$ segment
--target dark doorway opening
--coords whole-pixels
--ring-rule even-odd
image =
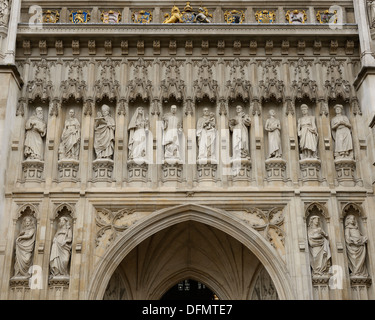
[[[219,300],[216,294],[210,290],[207,286],[200,282],[195,281],[190,279],[187,279],[182,281],[175,285],[164,294],[161,300]]]

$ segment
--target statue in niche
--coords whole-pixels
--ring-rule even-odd
[[[33,115],[27,120],[25,128],[26,130],[26,136],[25,140],[24,153],[26,160],[43,160],[44,149],[44,145],[43,138],[46,134],[47,129],[47,125],[44,120],[42,107],[37,107]]]
[[[72,231],[69,219],[66,217],[60,217],[57,231],[54,237],[51,250],[50,261],[50,272],[52,277],[61,276],[65,277],[69,276],[69,272],[68,267],[70,259],[72,244]]]
[[[269,152],[268,158],[281,158],[282,156],[281,135],[281,127],[280,120],[275,117],[276,113],[272,108],[269,112],[270,117],[267,120],[265,125],[265,129],[268,133],[268,140],[269,148],[268,152]]]
[[[182,133],[182,122],[178,120],[177,113],[177,106],[172,104],[170,113],[165,114],[163,117],[163,141],[162,143],[164,147],[164,159],[176,159],[181,160],[180,152],[180,148],[179,137]]]
[[[233,159],[250,159],[249,144],[249,135],[248,128],[251,124],[251,120],[249,116],[243,110],[242,106],[238,105],[236,109],[237,114],[236,117],[229,120],[229,127],[233,134],[232,141]]]
[[[22,222],[21,230],[19,234],[16,239],[15,245],[16,249],[15,257],[14,272],[14,277],[30,277],[29,270],[33,263],[32,263],[36,234],[36,228],[35,221],[31,216],[26,216]]]
[[[147,149],[147,133],[149,129],[149,119],[145,116],[144,107],[138,107],[135,112],[129,124],[128,131],[129,129],[129,142],[128,146],[129,154],[129,160],[143,159],[146,157]]]
[[[334,153],[335,159],[342,158],[353,159],[353,144],[351,130],[351,125],[348,118],[342,114],[343,109],[343,105],[336,105],[334,108],[336,115],[331,121],[332,136],[335,142],[335,149]]]
[[[345,236],[346,246],[349,264],[349,268],[352,276],[356,276],[367,277],[368,274],[365,262],[366,256],[366,249],[367,237],[363,236],[360,231],[358,225],[356,217],[353,215],[348,215],[345,220]]]
[[[75,116],[75,112],[72,108],[69,112],[69,118],[65,121],[64,128],[62,133],[61,140],[59,148],[59,160],[66,159],[70,159],[77,160],[79,159],[80,145],[80,124],[78,120]]]
[[[312,270],[313,276],[316,275],[320,276],[326,274],[330,266],[331,253],[328,239],[328,235],[324,231],[321,226],[320,217],[318,216],[311,216],[308,227],[308,240],[310,256],[310,263]]]
[[[108,105],[103,105],[100,112],[97,113],[97,118],[95,118],[94,141],[94,147],[97,159],[111,159],[114,153],[115,127],[115,120],[111,117],[110,113],[110,109]]]
[[[216,159],[216,152],[215,148],[217,131],[216,128],[216,123],[215,116],[213,112],[210,113],[208,108],[203,108],[203,116],[198,120],[197,125],[198,148],[198,160],[209,159]]]
[[[9,16],[9,1],[7,0],[0,0],[0,25],[7,26],[8,26]]]
[[[298,121],[298,134],[299,138],[301,155],[300,154],[301,159],[317,159],[318,132],[317,130],[315,117],[309,115],[308,110],[309,110],[308,105],[304,104],[301,106],[302,116]]]

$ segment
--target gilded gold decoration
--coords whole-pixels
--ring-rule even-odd
[[[77,10],[79,11],[72,11],[70,14],[70,21],[73,23],[78,24],[83,23],[88,23],[86,22],[90,21],[90,16],[91,16],[89,12],[81,10]]]
[[[208,18],[212,18],[212,14],[209,14],[208,9],[205,7],[199,7],[198,12],[194,12],[192,7],[190,6],[190,2],[187,2],[183,12],[181,12],[179,8],[175,6],[174,5],[171,11],[171,14],[166,13],[164,16],[165,20],[164,19],[163,23],[211,23],[210,19]]]
[[[58,11],[56,10],[45,10],[44,12],[43,10],[42,21],[44,23],[57,23],[59,21],[60,15]]]
[[[152,20],[152,13],[149,11],[141,10],[137,12],[133,12],[132,17],[132,21],[135,23],[146,24],[151,22]]]
[[[286,17],[287,21],[291,24],[304,24],[307,20],[307,16],[305,10],[289,10],[288,12],[287,10]]]
[[[119,11],[109,10],[107,11],[102,11],[101,16],[101,18],[102,22],[108,24],[115,23],[115,24],[120,22],[121,20],[121,14]]]
[[[224,14],[224,20],[229,24],[242,24],[245,19],[245,15],[243,10],[232,10],[230,11],[225,11]]]
[[[259,23],[265,23],[263,24],[274,23],[276,20],[276,15],[274,11],[263,10],[261,11],[257,11],[255,15],[256,21]]]
[[[331,12],[328,10],[324,10],[326,11],[318,11],[316,16],[319,23],[323,24],[332,23],[336,24],[338,19],[337,15],[337,11]]]

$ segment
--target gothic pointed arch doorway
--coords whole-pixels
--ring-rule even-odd
[[[130,228],[113,245],[99,262],[91,278],[89,299],[122,299],[155,300],[161,299],[177,284],[187,279],[204,284],[218,299],[227,300],[233,299],[242,300],[261,298],[266,294],[259,292],[261,287],[266,288],[267,297],[278,299],[294,299],[291,282],[283,262],[270,245],[256,232],[223,210],[190,204],[167,209],[159,210]]]

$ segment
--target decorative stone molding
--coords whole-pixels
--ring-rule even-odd
[[[43,181],[44,161],[43,161],[36,159],[29,159],[22,162],[23,177],[23,181],[28,182],[33,182],[40,183]]]
[[[270,158],[265,161],[265,165],[267,174],[266,180],[269,182],[278,182],[276,181],[282,182],[286,182],[287,179],[286,174],[286,162],[284,159],[278,158]]]
[[[78,160],[68,159],[63,159],[58,161],[58,165],[59,177],[58,179],[60,182],[65,181],[70,181],[75,182],[79,181],[78,173],[79,167],[79,162]]]
[[[299,161],[300,165],[301,175],[301,179],[303,183],[308,185],[311,183],[320,181],[321,160],[317,159],[304,159]]]
[[[148,164],[144,161],[136,161],[132,160],[127,162],[128,174],[129,182],[141,182],[146,183],[148,179]]]
[[[335,159],[334,162],[337,175],[337,181],[339,185],[346,186],[355,186],[356,182],[355,181],[356,160],[346,159]]]
[[[113,182],[112,175],[114,165],[114,161],[110,159],[97,159],[93,161],[93,177],[92,181],[95,182]]]

